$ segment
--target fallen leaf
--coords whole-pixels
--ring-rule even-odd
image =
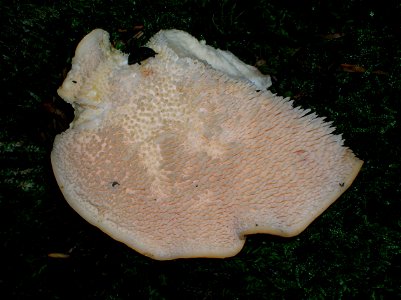
[[[347,64],[340,64],[340,68],[341,67],[343,71],[347,72],[351,72],[362,73],[366,71],[367,70],[363,67],[357,65]]]
[[[48,256],[50,258],[60,258],[65,259],[70,257],[70,255],[69,254],[61,253],[49,253]]]
[[[344,36],[346,34],[342,33],[331,33],[329,34],[321,35],[322,38],[327,40],[331,40],[340,38]]]

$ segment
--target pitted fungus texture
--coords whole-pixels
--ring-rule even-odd
[[[51,158],[56,179],[68,203],[84,218],[111,236],[147,256],[161,260],[190,257],[231,257],[242,249],[247,234],[268,233],[284,236],[292,236],[300,233],[350,186],[363,163],[343,143],[341,136],[332,134],[334,127],[307,110],[293,107],[293,102],[263,90],[252,80],[258,73],[250,67],[252,74],[234,76],[208,62],[208,57],[202,58],[191,54],[191,49],[176,50],[185,47],[185,43],[174,43],[186,38],[197,47],[206,47],[188,34],[177,30],[161,31],[152,38],[148,45],[159,54],[139,64],[127,65],[127,55],[111,48],[106,31],[97,29],[84,38],[78,46],[71,70],[59,91],[60,95],[75,107],[76,115],[69,129],[56,137]],[[269,78],[259,73],[260,81],[268,84]]]

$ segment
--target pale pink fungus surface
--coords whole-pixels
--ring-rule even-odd
[[[159,53],[139,64],[127,65],[127,55],[112,48],[107,31],[96,29],[86,36],[79,44],[72,62],[72,68],[58,92],[63,99],[72,104],[75,110],[75,118],[68,130],[56,137],[51,157],[56,179],[68,203],[85,219],[111,236],[143,254],[155,259],[162,260],[189,257],[226,257],[236,255],[243,248],[246,234],[267,233],[283,236],[294,236],[302,231],[350,186],[363,162],[355,157],[351,150],[343,146],[343,139],[338,135],[333,135],[334,127],[313,113],[293,106],[293,101],[274,95],[265,88],[270,86],[270,78],[242,62],[231,53],[216,49],[199,42],[187,33],[176,30],[159,31],[146,45]]]

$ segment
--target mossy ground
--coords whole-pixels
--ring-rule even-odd
[[[292,298],[331,299],[360,297],[375,299],[401,298],[401,149],[400,144],[401,76],[401,5],[396,1],[297,1],[280,0],[262,1],[147,1],[143,0],[133,1],[58,1],[1,1],[0,66],[1,70],[0,141],[0,211],[2,250],[0,269],[0,297],[4,299],[175,299],[179,296],[191,299],[259,299]],[[149,259],[110,238],[80,218],[65,202],[52,175],[49,157],[54,136],[67,128],[73,114],[70,107],[57,97],[56,90],[63,80],[78,41],[92,29],[99,27],[111,32],[114,43],[123,45],[128,37],[118,29],[129,29],[142,24],[144,35],[136,42],[143,43],[161,28],[175,28],[185,30],[217,47],[230,50],[249,64],[259,64],[262,71],[271,74],[274,80],[273,91],[296,100],[296,104],[313,110],[333,121],[338,133],[343,133],[346,144],[366,163],[351,188],[301,235],[288,239],[265,235],[249,236],[242,252],[235,257],[226,259],[195,259],[160,262]],[[69,254],[64,258],[48,257],[52,253]]]

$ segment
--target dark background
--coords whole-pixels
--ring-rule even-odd
[[[401,149],[400,145],[401,35],[401,7],[399,1],[299,1],[280,0],[262,1],[95,1],[0,1],[1,102],[0,107],[0,224],[1,228],[0,295],[1,299],[176,299],[179,295],[197,299],[259,299],[263,298],[332,299],[359,297],[377,299],[401,296]],[[134,43],[143,44],[160,29],[175,28],[184,30],[216,47],[230,50],[247,63],[259,66],[261,71],[272,75],[274,92],[294,99],[296,104],[314,111],[332,121],[349,146],[365,163],[354,183],[344,195],[299,236],[289,239],[266,235],[250,235],[243,250],[236,257],[224,259],[190,259],[170,261],[154,261],[117,242],[89,224],[69,207],[59,190],[52,173],[49,157],[55,135],[66,129],[73,116],[73,110],[57,96],[56,91],[68,70],[77,43],[91,30],[99,27],[110,32],[113,43],[124,50],[129,39],[140,30],[145,34]]]

